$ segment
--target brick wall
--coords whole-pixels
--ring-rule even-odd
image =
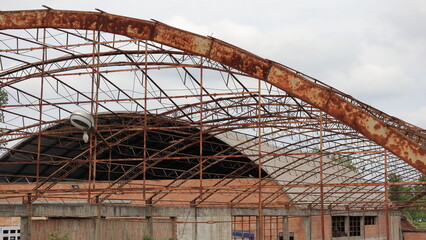
[[[404,238],[402,239],[407,240],[422,240],[426,239],[426,232],[403,232],[403,236]]]
[[[312,234],[312,238],[313,240],[322,239],[322,233],[321,216],[312,216],[312,229],[311,227]],[[325,214],[324,219],[325,239],[330,239],[331,237],[331,216]]]
[[[294,232],[294,235],[295,239],[300,240],[306,240],[310,239],[309,236],[306,236],[305,231],[305,218],[307,217],[289,217],[288,221],[289,225],[289,232]]]

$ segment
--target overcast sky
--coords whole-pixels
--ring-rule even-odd
[[[228,42],[261,56],[289,66],[318,79],[380,110],[426,129],[426,1],[422,0],[329,0],[325,1],[313,0],[309,1],[303,0],[294,1],[284,0],[245,1],[217,0],[164,1],[159,0],[143,1],[120,0],[116,1],[85,0],[55,1],[14,0],[2,5],[2,10],[40,9],[42,4],[57,9],[93,11],[98,8],[110,13],[143,19],[155,19],[170,25],[204,35],[209,35]]]

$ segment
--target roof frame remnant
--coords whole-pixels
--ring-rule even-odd
[[[390,119],[386,116],[381,119],[343,97],[333,89],[310,80],[306,77],[282,65],[260,57],[222,41],[209,37],[202,36],[172,27],[157,21],[148,21],[114,15],[102,12],[92,12],[70,11],[48,9],[46,10],[18,11],[6,11],[0,13],[0,29],[53,28],[81,29],[102,31],[122,35],[141,40],[150,40],[211,59],[223,64],[241,71],[251,76],[268,82],[296,97],[324,111],[362,134],[391,152],[426,175],[426,149],[423,145],[425,137],[424,133],[416,127],[394,118]]]
[[[424,172],[425,130],[389,116],[343,93],[288,67],[259,57],[219,40],[186,32],[155,21],[147,21],[99,13],[48,10],[0,13],[0,33],[7,48],[1,50],[0,57],[17,65],[0,72],[1,86],[7,90],[12,103],[0,107],[5,116],[6,131],[2,133],[0,141],[8,144],[26,138],[16,149],[9,146],[1,148],[10,152],[10,158],[1,163],[19,175],[24,164],[31,166],[22,171],[30,177],[36,164],[43,165],[37,171],[38,185],[31,201],[56,191],[53,186],[59,182],[83,180],[87,175],[88,160],[96,159],[96,181],[106,180],[98,176],[105,173],[114,175],[102,189],[89,190],[88,199],[101,202],[117,191],[128,191],[134,181],[147,174],[156,178],[175,178],[160,188],[150,188],[143,204],[161,205],[192,179],[219,179],[210,186],[197,186],[200,194],[191,196],[191,204],[202,205],[214,203],[216,195],[242,177],[256,178],[256,174],[250,173],[258,168],[267,169],[266,175],[259,178],[259,184],[253,180],[249,188],[234,194],[232,204],[241,205],[247,198],[268,185],[264,179],[278,179],[270,196],[262,199],[262,204],[271,205],[284,195],[291,195],[295,205],[308,203],[314,207],[318,206],[318,194],[317,169],[313,168],[319,156],[324,156],[329,162],[322,165],[325,174],[321,181],[325,196],[338,193],[325,201],[330,205],[344,205],[346,200],[363,204],[363,197],[368,196],[367,203],[382,200],[383,195],[368,197],[370,193],[382,192],[381,180],[386,179],[381,161],[386,151],[382,146],[394,153],[389,170],[403,174],[407,182],[415,179],[418,173],[411,165]],[[105,144],[124,154],[114,158],[105,153],[100,142],[95,141],[95,154],[83,159],[74,159],[76,152],[86,149],[65,124],[64,114],[94,103],[113,115],[101,131],[96,132]],[[46,78],[52,95],[45,95],[25,89],[26,82],[37,85],[39,78]],[[123,110],[141,120],[137,125],[108,140],[107,136],[128,125],[122,117]],[[177,142],[183,136],[189,136],[194,146],[187,153],[184,146],[176,145],[176,149],[162,149],[165,142]],[[139,134],[130,141],[120,141],[121,136],[145,129],[153,138],[145,142]],[[105,94],[101,99],[89,96],[87,84],[103,79],[96,89]],[[63,137],[73,138],[65,142],[79,150],[67,153],[55,146]],[[176,126],[183,135],[177,134],[169,129],[168,120],[181,121],[188,125]],[[249,158],[251,162],[234,162],[233,155],[225,150],[235,148],[237,154]],[[338,155],[345,157],[351,166],[347,167],[331,158]],[[202,156],[203,142],[205,147],[216,147],[211,156]],[[39,28],[49,35],[50,41],[38,41]],[[165,126],[154,122],[148,124],[146,115],[164,120]],[[208,141],[217,137],[222,141],[224,148],[216,144],[210,145]],[[55,120],[63,134],[49,130]],[[319,132],[326,142],[317,152]],[[171,83],[172,78],[169,72],[178,73],[180,81]],[[139,142],[158,144],[160,148],[147,147]],[[24,107],[31,108],[27,117],[21,114]],[[132,80],[142,88],[130,89]],[[234,138],[233,133],[248,133],[248,135]],[[42,51],[50,56],[39,61]],[[67,170],[62,172],[54,172],[60,165]],[[41,139],[37,150],[34,135]],[[192,130],[201,129],[201,133],[184,130],[189,126]],[[361,181],[374,182],[376,189]],[[209,172],[207,168],[216,162],[215,169]],[[140,162],[150,160],[147,166],[142,166]],[[13,173],[5,171],[0,176],[8,176]],[[22,119],[22,127],[13,119]],[[327,125],[323,133],[319,123]],[[151,151],[148,156],[139,155],[145,151]],[[319,118],[323,111],[330,113]],[[153,137],[158,130],[159,139]],[[126,171],[139,168],[139,172]],[[59,149],[53,154],[49,149]],[[165,165],[153,163],[159,160]],[[160,68],[163,75],[156,74]],[[149,156],[155,152],[159,157]]]

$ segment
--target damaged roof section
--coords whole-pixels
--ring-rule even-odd
[[[102,13],[55,10],[0,12],[0,41],[4,44],[0,51],[0,66],[1,88],[8,92],[9,102],[1,108],[4,118],[1,136],[3,153],[1,179],[6,182],[23,181],[35,182],[34,192],[38,193],[32,200],[44,196],[62,181],[110,181],[108,187],[94,194],[97,199],[104,201],[134,180],[165,179],[171,180],[169,184],[151,196],[144,195],[144,199],[151,204],[165,197],[169,188],[178,189],[186,181],[198,179],[199,197],[191,201],[204,202],[218,189],[227,187],[232,180],[249,178],[253,190],[241,190],[232,202],[244,202],[244,198],[262,188],[262,182],[268,179],[268,189],[274,191],[263,202],[273,202],[281,196],[291,196],[294,205],[317,206],[321,195],[328,207],[344,207],[353,204],[358,208],[374,208],[385,204],[383,197],[388,172],[400,174],[406,182],[415,183],[421,173],[426,173],[425,130],[390,116],[347,95],[319,81],[278,63],[268,60],[220,40],[195,34],[155,21],[142,20]],[[84,110],[95,118],[88,145],[82,141],[80,132],[69,124],[68,119],[74,110]],[[216,179],[214,185],[203,184],[203,179]]]

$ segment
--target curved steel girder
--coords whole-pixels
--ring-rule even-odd
[[[136,19],[104,13],[94,12],[68,11],[48,9],[48,10],[14,11],[0,12],[0,29],[52,28],[97,30],[127,36],[127,37],[153,41],[208,58],[243,72],[255,78],[261,79],[318,108],[334,117],[390,151],[426,175],[426,149],[405,135],[398,129],[387,124],[383,121],[343,98],[333,90],[311,81],[288,68],[277,63],[260,57],[230,44],[210,37],[206,37],[175,28],[159,22]]]

